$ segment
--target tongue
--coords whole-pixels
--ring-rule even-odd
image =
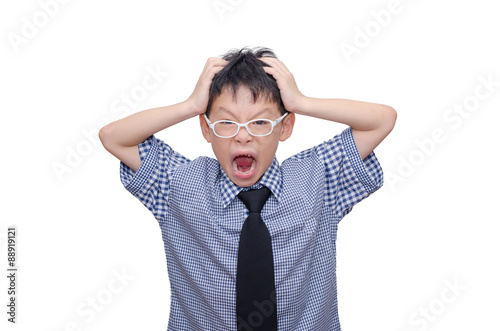
[[[244,172],[249,170],[252,165],[253,161],[253,159],[252,157],[244,156],[239,156],[235,158],[235,161],[239,171]]]

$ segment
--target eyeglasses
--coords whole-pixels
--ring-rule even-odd
[[[205,119],[209,127],[213,130],[214,134],[218,137],[225,138],[230,138],[235,136],[238,134],[241,127],[245,127],[248,133],[253,136],[262,137],[271,134],[275,126],[283,120],[288,114],[288,112],[276,120],[274,121],[267,119],[255,119],[243,124],[238,123],[233,121],[226,120],[222,120],[211,123],[205,113],[204,115]]]

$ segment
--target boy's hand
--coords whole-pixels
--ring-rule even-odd
[[[206,112],[206,108],[208,104],[209,96],[209,90],[214,76],[221,70],[222,70],[227,63],[227,61],[221,58],[210,57],[207,61],[193,92],[187,100],[188,103],[192,108],[196,115],[202,114]]]
[[[266,72],[274,77],[280,90],[280,94],[285,107],[288,111],[299,114],[327,120],[348,125],[352,128],[352,133],[359,153],[362,159],[366,158],[383,139],[390,133],[394,126],[397,115],[394,109],[385,105],[359,101],[343,99],[334,99],[312,98],[304,96],[298,89],[292,74],[281,61],[275,58],[267,57],[263,57],[259,59],[272,67],[263,67]]]
[[[280,90],[280,94],[284,105],[286,109],[291,112],[295,112],[300,109],[301,105],[305,98],[305,97],[299,90],[293,75],[284,64],[283,62],[275,58],[269,57],[261,57],[260,60],[270,65],[271,67],[262,66],[266,72],[266,73],[271,74],[275,79]]]

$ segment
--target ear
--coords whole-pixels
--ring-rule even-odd
[[[280,141],[284,141],[288,139],[291,136],[293,129],[295,121],[295,114],[290,112],[284,119],[282,123],[282,127],[280,133]]]
[[[201,114],[200,116],[199,114],[200,125],[202,133],[202,134],[206,141],[209,143],[211,142],[211,131],[205,119],[203,114]]]

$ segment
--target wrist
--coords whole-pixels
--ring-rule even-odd
[[[187,99],[187,100],[183,102],[184,106],[188,116],[190,117],[194,117],[198,115],[200,115],[206,112],[206,106],[202,107],[201,106],[196,104],[197,103],[191,100],[192,99]]]
[[[307,115],[307,110],[310,109],[311,98],[308,97],[303,95],[301,95],[295,99],[293,103],[288,108],[287,106],[287,110],[293,113],[299,114],[302,115]]]

